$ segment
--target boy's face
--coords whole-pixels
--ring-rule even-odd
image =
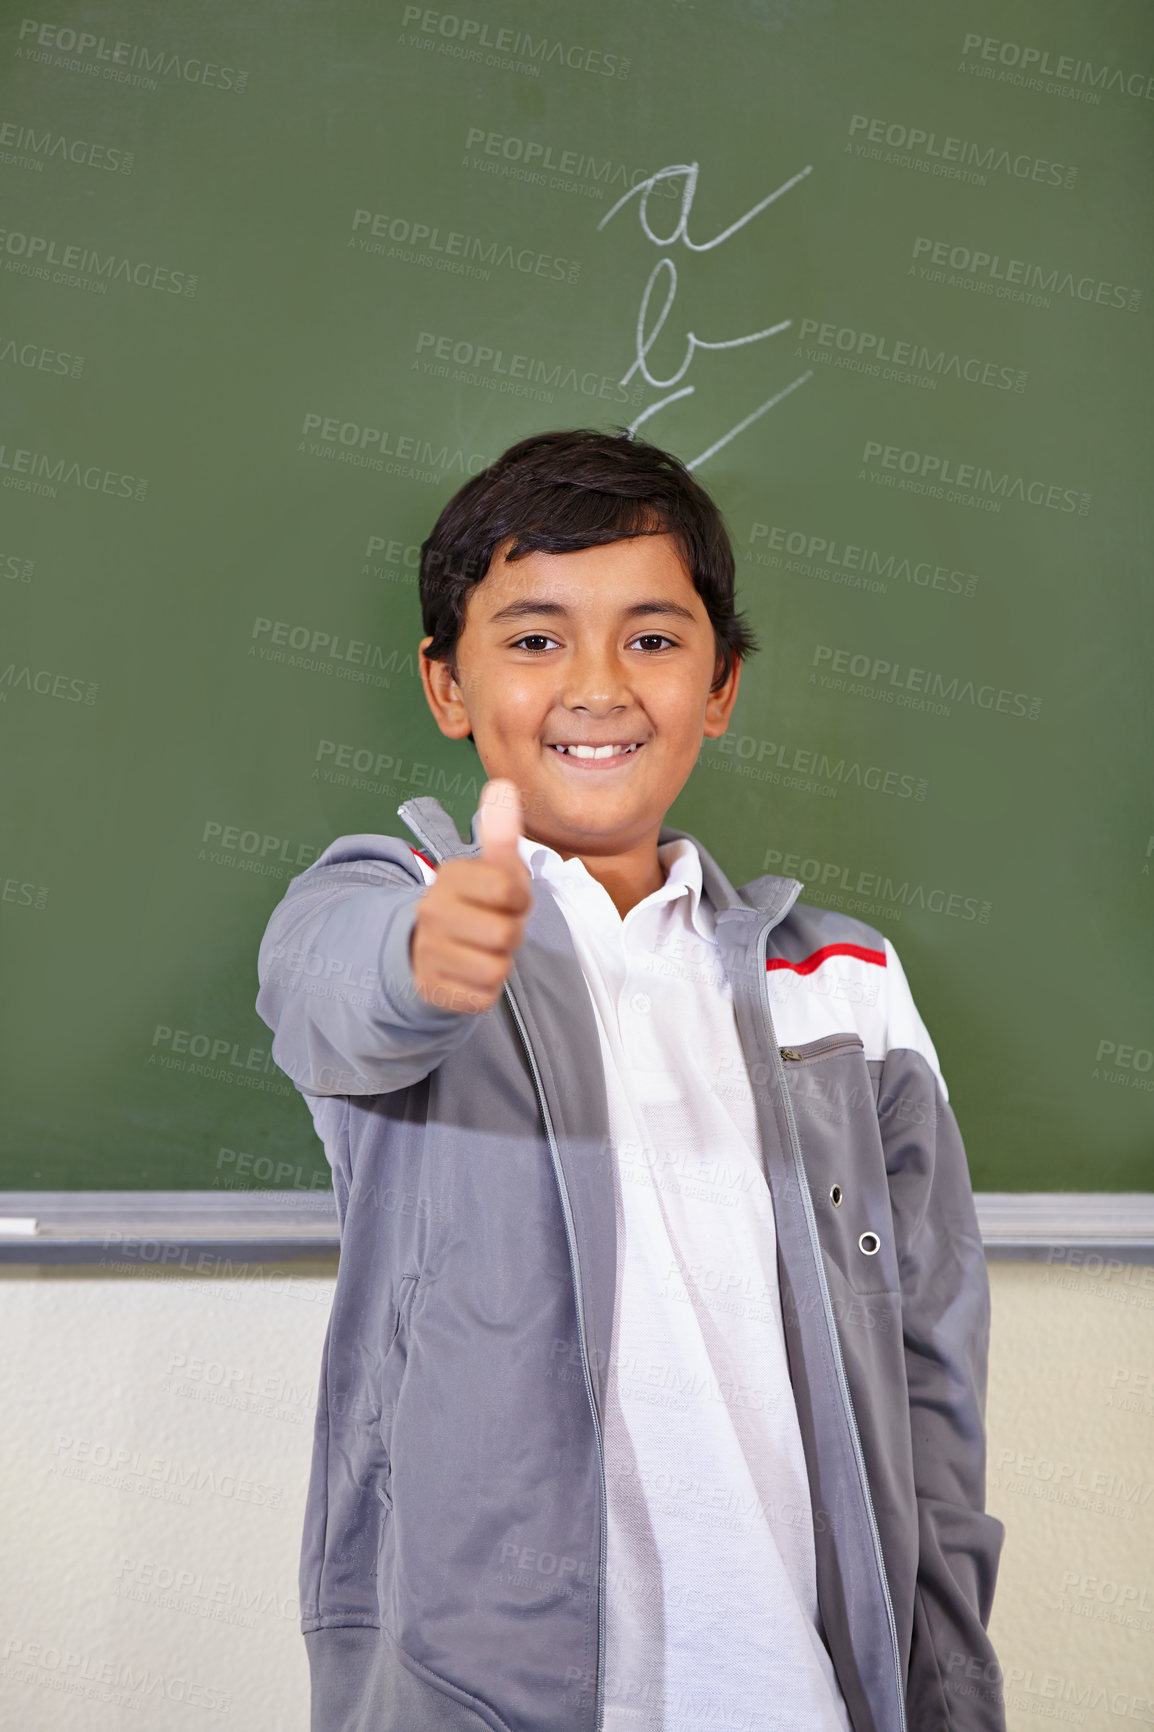
[[[428,636],[419,645],[425,693],[442,733],[457,739],[472,732],[487,778],[511,778],[522,793],[525,834],[566,854],[619,854],[651,843],[697,760],[703,738],[723,735],[737,694],[741,665],[737,660],[723,688],[710,694],[717,663],[713,627],[673,539],[667,535],[648,535],[565,554],[534,552],[508,563],[499,547],[485,576],[468,594],[465,621],[457,646],[457,679],[445,663],[427,660]],[[601,761],[559,753],[557,744],[636,746]]]

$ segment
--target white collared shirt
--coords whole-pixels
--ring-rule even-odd
[[[811,1496],[787,1361],[777,1276],[775,1223],[746,1065],[695,844],[683,837],[658,847],[666,882],[621,918],[608,893],[577,860],[521,836],[518,848],[532,874],[547,879],[568,924],[590,995],[601,1040],[617,1192],[618,1275],[604,1433],[608,1506],[605,1732],[798,1732],[851,1732],[849,1717],[819,1627]]]

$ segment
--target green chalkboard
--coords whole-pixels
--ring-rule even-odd
[[[439,736],[417,679],[416,549],[451,492],[514,439],[551,426],[636,426],[689,461],[725,509],[739,558],[739,598],[765,648],[747,667],[730,736],[707,749],[670,818],[708,844],[735,883],[773,869],[804,879],[807,900],[856,913],[894,939],[936,1044],[981,1190],[1149,1189],[1154,1111],[1149,526],[1154,28],[1144,2],[834,6],[831,0],[458,0],[433,8],[376,0],[202,0],[194,6],[59,0],[40,16],[8,7],[0,36],[0,438],[2,1185],[29,1188],[312,1187],[328,1173],[304,1105],[270,1063],[268,1031],[254,1013],[256,945],[285,883],[338,834],[403,831],[395,807],[414,792],[436,793],[466,831],[484,775],[473,748]]]

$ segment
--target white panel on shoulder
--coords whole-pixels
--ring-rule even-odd
[[[940,1067],[936,1050],[915,1003],[902,965],[890,940],[885,938],[888,985],[888,1021],[886,1049],[911,1049],[920,1054],[938,1079],[945,1099],[949,1099],[948,1090]]]
[[[887,958],[885,952],[852,943],[830,943],[795,963],[770,956],[766,984],[775,1032],[779,1045],[796,1047],[838,1033],[859,1033],[868,1059],[882,1059],[886,1051]]]

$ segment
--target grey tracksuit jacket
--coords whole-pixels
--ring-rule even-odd
[[[534,879],[532,909],[503,996],[480,1015],[431,1006],[415,993],[407,947],[424,881],[410,842],[366,835],[342,838],[291,883],[261,943],[259,1012],[274,1031],[273,1056],[306,1097],[333,1169],[342,1250],[322,1369],[301,1565],[302,1623],[312,1671],[313,1732],[598,1732],[603,1704],[605,1501],[601,1434],[615,1289],[616,1234],[611,1142],[598,1031],[565,919],[544,880]],[[832,944],[880,948],[882,936],[854,918],[799,904],[797,880],[765,875],[736,890],[694,837],[751,1080],[777,1229],[779,1279],[789,1365],[813,1499],[819,1616],[855,1732],[1004,1732],[1000,1671],[987,1631],[1004,1528],[984,1511],[988,1282],[963,1145],[944,1092],[922,1053],[898,1046],[869,1057],[848,1004],[830,1006],[835,1031],[782,1058],[772,1023],[766,963],[793,964]],[[430,863],[476,853],[434,797],[413,798],[398,809]]]

